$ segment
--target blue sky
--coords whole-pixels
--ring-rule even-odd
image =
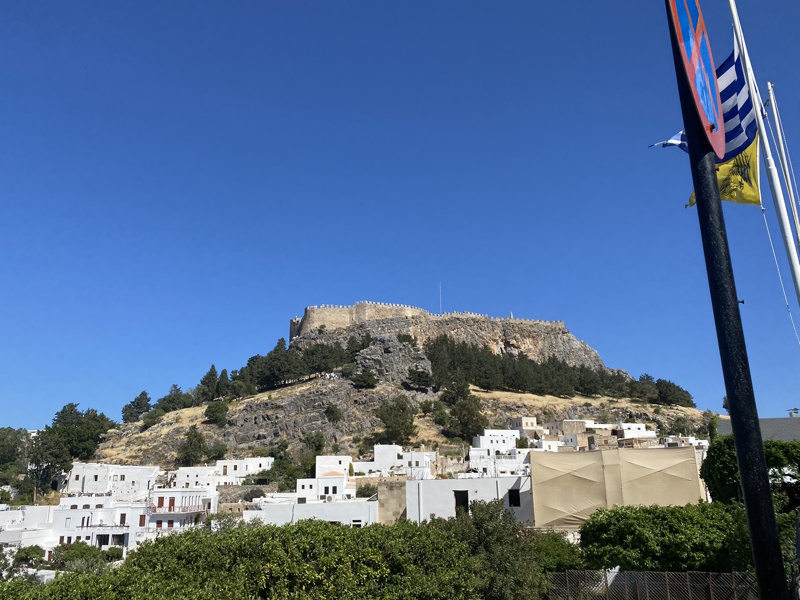
[[[664,5],[629,0],[615,3],[359,2],[6,3],[0,7],[0,207],[0,365],[0,426],[40,428],[68,401],[118,417],[122,406],[145,388],[155,400],[174,383],[190,388],[214,362],[218,368],[237,369],[253,354],[268,352],[306,305],[383,301],[438,310],[440,281],[445,309],[565,321],[571,332],[597,349],[608,366],[674,380],[692,393],[699,407],[720,410],[724,389],[695,209],[684,209],[692,185],[685,153],[646,147],[682,129]],[[759,209],[726,204],[725,213],[760,415],[779,416],[800,402],[800,348],[791,328]],[[775,81],[789,143],[800,144],[800,49],[795,42],[800,6],[789,0],[768,0],[739,7],[759,85]],[[733,49],[726,1],[702,3],[717,64]],[[779,234],[765,180],[762,186],[772,234]],[[800,309],[791,295],[791,308],[800,325]]]

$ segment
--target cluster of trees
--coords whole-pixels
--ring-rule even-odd
[[[763,444],[775,509],[780,513],[791,513],[800,508],[800,481],[795,474],[800,473],[800,441],[787,441],[764,439]],[[740,478],[734,442],[731,434],[713,438],[700,472],[714,501],[730,505],[742,502]]]
[[[0,486],[11,485],[18,486],[18,475],[26,473],[27,469],[30,446],[30,437],[27,431],[23,429],[15,429],[3,426],[0,430]],[[9,503],[11,499],[10,494],[4,490],[0,490],[0,503]]]
[[[695,407],[691,394],[673,382],[644,374],[637,380],[632,380],[621,372],[600,370],[596,371],[587,367],[574,367],[552,357],[540,364],[525,356],[495,355],[488,347],[480,347],[457,341],[443,335],[425,343],[425,353],[432,365],[434,386],[443,387],[459,381],[470,383],[486,390],[505,390],[564,396],[582,395],[587,396],[599,394],[613,397],[638,399],[649,403]]]
[[[186,431],[184,439],[178,447],[177,452],[177,461],[180,466],[193,466],[204,460],[220,460],[224,458],[227,451],[227,445],[221,442],[216,442],[210,446],[206,444],[205,438],[199,430],[196,425],[191,425]]]
[[[146,542],[117,568],[100,573],[68,573],[43,586],[21,580],[0,583],[0,599],[97,598],[135,600],[155,598],[377,598],[416,598],[422,600],[449,600],[453,598],[484,598],[490,600],[509,600],[515,598],[542,598],[545,591],[544,571],[571,568],[578,564],[577,549],[558,535],[525,530],[499,502],[472,505],[470,513],[462,512],[456,518],[417,525],[406,521],[390,526],[378,525],[357,529],[315,520],[284,526],[233,526],[213,534],[209,529],[196,529]]]
[[[440,400],[434,401],[424,401],[419,405],[424,415],[432,414],[434,423],[442,427],[442,431],[445,436],[469,441],[475,436],[480,434],[489,424],[488,418],[484,414],[481,400],[470,393],[469,385],[465,379],[457,376],[454,380],[445,383],[441,389]]]
[[[368,371],[358,372],[354,363],[356,354],[370,345],[373,339],[367,334],[362,337],[351,336],[344,347],[340,344],[314,344],[301,351],[288,348],[285,338],[280,338],[273,349],[265,355],[255,355],[249,358],[246,365],[230,373],[225,369],[218,373],[214,363],[197,385],[185,392],[177,384],[173,384],[166,395],[153,402],[147,391],[143,391],[122,408],[122,422],[130,423],[142,420],[144,430],[158,423],[166,413],[180,409],[207,404],[215,400],[225,403],[231,400],[278,388],[314,376],[341,368],[346,377],[358,388],[371,388],[377,385],[375,374]],[[206,415],[213,422],[220,424],[222,419],[219,411],[212,416]]]
[[[326,441],[322,433],[317,431],[310,433],[305,437],[303,447],[293,451],[286,440],[282,440],[265,449],[260,449],[259,456],[271,456],[274,460],[271,468],[254,475],[248,483],[263,485],[277,483],[279,492],[295,492],[297,479],[315,477],[316,457],[324,453],[326,446]],[[333,451],[338,450],[338,446],[334,444]]]
[[[107,417],[94,409],[79,410],[77,404],[69,403],[56,413],[50,425],[31,437],[24,429],[0,428],[0,485],[13,485],[20,494],[18,502],[23,503],[35,502],[37,495],[51,489],[54,482],[61,473],[71,469],[73,460],[91,460],[104,434],[116,424]]]

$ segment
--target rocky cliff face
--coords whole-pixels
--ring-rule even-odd
[[[427,315],[401,316],[368,321],[342,327],[328,328],[324,322],[315,328],[306,330],[291,341],[292,346],[301,349],[315,343],[340,343],[344,346],[350,336],[363,337],[366,333],[376,338],[392,334],[408,334],[417,338],[421,344],[440,335],[447,335],[457,341],[479,346],[488,346],[494,353],[513,355],[523,354],[540,363],[550,357],[556,357],[573,366],[585,366],[597,370],[606,368],[598,353],[585,342],[574,337],[562,322],[530,321],[507,319],[496,319],[475,315],[454,315],[441,316]]]
[[[334,444],[340,444],[343,452],[353,451],[352,437],[367,437],[381,429],[381,422],[373,415],[381,403],[403,392],[415,406],[423,399],[435,399],[434,394],[406,391],[394,385],[383,383],[373,390],[356,390],[349,381],[325,378],[236,401],[230,405],[227,424],[222,428],[203,422],[203,406],[168,413],[162,422],[140,434],[138,424],[120,425],[118,429],[110,431],[96,453],[95,459],[120,464],[157,464],[173,468],[178,446],[184,441],[186,429],[193,424],[199,427],[208,445],[221,441],[229,448],[228,457],[248,456],[254,448],[267,447],[285,438],[292,447],[300,448],[309,434],[319,432],[324,436],[329,448]],[[336,406],[343,412],[343,419],[333,423],[324,412],[331,405]]]

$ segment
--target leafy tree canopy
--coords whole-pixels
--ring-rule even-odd
[[[411,439],[416,433],[416,428],[414,424],[414,417],[417,411],[409,402],[405,395],[399,395],[391,400],[384,401],[375,413],[385,426],[380,439],[385,443],[405,445],[410,443]]]
[[[147,392],[148,391],[143,391],[133,400],[122,408],[122,420],[126,423],[130,423],[138,421],[142,415],[150,411],[151,409],[151,399]]]

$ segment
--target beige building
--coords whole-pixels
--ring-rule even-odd
[[[662,449],[619,449],[600,452],[545,453],[530,453],[534,517],[535,527],[576,529],[599,508],[611,508],[616,505],[671,505],[680,506],[696,502],[707,497],[700,475],[694,447]]]

